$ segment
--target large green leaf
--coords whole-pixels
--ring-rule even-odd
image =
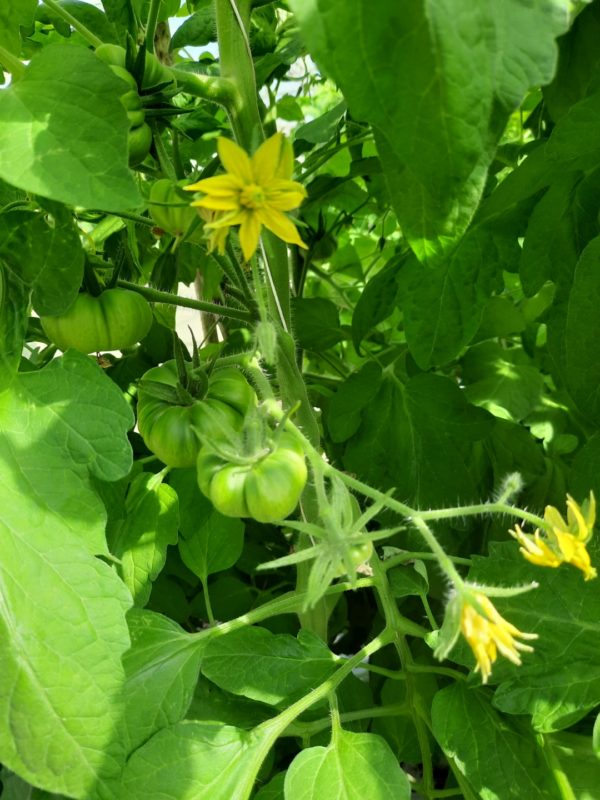
[[[21,211],[13,211],[0,216],[0,256],[8,267],[32,292],[33,307],[39,315],[52,315],[64,313],[75,300],[82,281],[84,256],[78,232],[73,224],[70,214],[58,213],[51,223],[43,214]]]
[[[434,699],[432,710],[433,733],[446,755],[453,758],[458,768],[465,776],[473,788],[475,796],[492,800],[521,800],[525,797],[535,800],[558,800],[561,796],[533,735],[526,725],[514,723],[500,716],[491,706],[485,693],[467,689],[459,682],[438,692]]]
[[[118,97],[126,91],[124,82],[115,76],[106,65],[85,48],[49,45],[33,58],[23,77],[4,91],[0,108],[0,177],[17,187],[64,203],[92,208],[109,208],[114,211],[129,209],[141,203],[140,197],[127,164],[127,145],[128,123],[126,112]]]
[[[400,767],[394,754],[383,738],[372,733],[356,733],[339,730],[329,747],[314,747],[303,750],[290,765],[285,780],[285,800],[317,800],[334,797],[338,800],[362,800],[366,798],[393,798],[397,800],[409,800],[411,793],[410,785],[407,777]]]
[[[129,472],[133,455],[125,432],[133,425],[133,416],[120,391],[90,358],[69,350],[62,358],[54,360],[42,371],[23,374],[2,396],[1,415],[2,476],[0,484],[8,503],[1,505],[4,521],[16,529],[25,530],[53,524],[72,533],[92,554],[108,554],[104,531],[106,516],[103,504],[91,487],[89,474],[106,481],[116,480]]]
[[[502,3],[474,4],[468,0],[421,0],[409,3],[381,0],[375,14],[371,0],[292,0],[292,5],[311,53],[340,86],[355,117],[371,122],[399,223],[420,259],[442,248],[465,230],[479,202],[494,150],[508,118],[530,87],[542,85],[552,80],[557,58],[556,37],[568,28],[568,3],[563,0],[506,0]]]
[[[516,241],[501,235],[495,235],[484,228],[474,228],[462,239],[457,248],[434,265],[422,265],[414,256],[401,271],[399,295],[405,316],[405,331],[411,353],[421,368],[444,364],[456,357],[474,335],[479,327],[484,307],[503,269],[508,269],[512,262],[517,263],[520,251]]]
[[[87,357],[71,352],[39,372],[25,374],[0,395],[0,598],[0,646],[3,662],[0,678],[0,761],[26,780],[49,791],[89,800],[104,781],[118,774],[124,754],[120,731],[122,685],[124,678],[121,658],[130,643],[124,614],[132,601],[128,592],[109,565],[93,557],[94,552],[106,553],[104,508],[90,487],[88,472],[107,481],[117,479],[129,470],[132,458],[125,431],[132,423],[131,413],[120,392]]]
[[[166,617],[146,610],[132,609],[127,616],[132,643],[123,660],[126,679],[124,695],[125,701],[124,720],[127,738],[127,751],[131,752],[158,731],[183,719],[191,702],[198,677],[200,659],[202,652],[200,644],[193,635],[182,630],[179,625]]]
[[[479,474],[473,454],[473,444],[487,436],[493,424],[493,418],[484,411],[469,405],[455,382],[440,376],[425,374],[414,376],[405,386],[388,370],[375,396],[362,411],[361,425],[348,443],[344,456],[344,467],[372,485],[395,489],[397,496],[423,506],[448,503],[448,498],[474,499],[479,496]]]
[[[264,628],[250,627],[211,640],[206,647],[201,667],[203,674],[220,687],[235,694],[270,704],[290,703],[317,686],[331,675],[335,668],[334,657],[323,642],[317,637],[307,631],[300,631],[297,639],[287,634],[274,634]]]

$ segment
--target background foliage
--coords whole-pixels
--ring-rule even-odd
[[[373,589],[378,577],[364,570],[356,584],[335,582],[327,591],[328,637],[310,624],[292,565],[260,570],[259,565],[290,555],[291,529],[222,517],[199,491],[193,470],[163,470],[133,428],[137,382],[147,369],[170,358],[177,300],[155,303],[153,328],[137,347],[95,359],[48,344],[37,317],[65,312],[80,290],[85,270],[142,286],[175,295],[180,284],[197,285],[200,301],[238,307],[222,268],[239,253],[234,239],[224,261],[207,252],[201,220],[177,243],[149,217],[148,188],[157,177],[197,179],[217,172],[215,137],[235,130],[236,120],[192,81],[218,76],[228,46],[215,3],[204,0],[103,0],[101,9],[81,0],[4,2],[0,11],[0,61],[9,74],[0,95],[0,754],[3,798],[286,800],[374,797],[552,798],[594,800],[599,796],[600,589],[570,568],[544,571],[520,560],[506,516],[458,516],[435,523],[437,538],[468,579],[503,586],[538,581],[538,590],[498,601],[498,608],[519,628],[540,635],[521,667],[498,661],[489,687],[481,687],[467,646],[459,645],[442,666],[432,658],[432,632],[442,623],[448,585],[413,526],[384,509],[368,524],[371,531],[402,525],[376,548],[387,560],[387,601]],[[330,464],[416,508],[441,508],[490,500],[507,473],[519,472],[525,481],[518,505],[536,512],[600,490],[600,229],[598,202],[600,187],[600,2],[502,0],[494,4],[385,0],[238,2],[249,20],[248,37],[265,133],[286,130],[295,148],[296,176],[309,193],[297,216],[307,251],[290,248],[293,330],[306,389],[293,388],[263,363],[285,400],[307,392]],[[178,75],[176,84],[141,94],[154,137],[149,156],[134,170],[128,166],[128,124],[118,79],[94,53],[94,43],[141,44],[149,10],[159,11],[155,51]],[[218,341],[208,304],[194,322],[202,356],[235,356],[253,346],[252,325],[220,316]],[[385,638],[396,624],[396,644]]]

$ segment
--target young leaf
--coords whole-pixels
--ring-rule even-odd
[[[177,493],[180,505],[180,528],[182,535],[179,541],[179,551],[186,566],[205,582],[209,575],[225,570],[234,565],[242,553],[244,537],[244,525],[240,519],[226,517],[215,510],[213,504],[199,491],[195,470],[175,470],[170,477],[171,484]]]
[[[185,632],[176,623],[164,616],[146,610],[132,609],[127,616],[131,639],[131,647],[124,656],[125,683],[124,692],[125,703],[124,720],[127,752],[133,751],[158,731],[183,719],[191,702],[198,678],[202,647],[191,634]]]
[[[201,666],[202,673],[220,687],[230,692],[273,705],[288,704],[329,677],[335,669],[335,658],[320,639],[307,631],[300,631],[297,639],[286,634],[274,634],[264,628],[251,627],[209,640]]]
[[[120,560],[118,571],[133,597],[136,606],[144,606],[149,599],[152,587],[152,581],[157,577],[165,563],[167,547],[177,543],[178,517],[178,501],[176,493],[170,486],[163,484],[158,476],[151,473],[143,473],[135,477],[130,486],[125,503],[125,517],[112,531],[109,541],[112,554]]]
[[[367,798],[393,798],[397,800],[409,800],[411,791],[407,776],[401,769],[393,752],[382,737],[369,733],[357,733],[341,730],[335,736],[329,747],[314,747],[303,750],[290,765],[285,780],[285,800],[320,800],[327,797],[334,797],[340,800],[363,800]]]

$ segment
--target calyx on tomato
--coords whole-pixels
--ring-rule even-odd
[[[196,217],[196,213],[189,203],[189,197],[178,189],[190,183],[186,178],[176,183],[168,179],[159,179],[152,184],[149,196],[149,208],[151,217],[159,228],[176,237],[182,237]]]
[[[146,89],[160,88],[174,83],[173,77],[169,69],[158,60],[154,54],[145,51],[143,77],[141,83],[141,88]],[[95,51],[96,55],[107,64],[121,67],[125,69],[127,61],[127,54],[126,50],[118,45],[106,43],[99,46]]]
[[[191,396],[185,391],[177,392],[180,382],[176,361],[172,360],[158,367],[152,368],[143,375],[138,396],[138,429],[147,447],[168,466],[184,468],[194,466],[201,446],[201,438],[222,437],[224,430],[238,430],[242,427],[244,416],[256,403],[256,396],[252,388],[239,370],[227,366],[212,373],[208,379],[206,392],[201,398]],[[156,391],[160,385],[165,390],[162,394]]]
[[[307,480],[307,469],[302,445],[294,435],[284,431],[255,459],[246,459],[246,463],[229,460],[205,446],[200,451],[197,462],[197,476],[200,489],[208,497],[219,512],[227,516],[238,517],[251,517],[260,522],[266,523],[275,522],[289,516],[297,505]]]
[[[148,302],[137,292],[121,288],[106,289],[97,296],[86,293],[80,293],[71,307],[63,314],[56,316],[47,316],[40,319],[41,324],[49,339],[63,351],[71,347],[85,353],[124,349],[134,345],[147,334],[152,324],[153,315]]]

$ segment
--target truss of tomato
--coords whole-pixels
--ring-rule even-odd
[[[198,484],[202,492],[208,497],[219,512],[227,516],[238,517],[250,517],[262,523],[276,522],[290,515],[297,505],[307,480],[307,469],[302,446],[293,435],[283,432],[276,443],[261,457],[244,463],[236,463],[226,459],[206,447],[201,449],[197,461]]]
[[[212,374],[208,380],[208,387],[203,398],[189,398],[189,402],[175,402],[155,396],[148,390],[141,388],[138,393],[138,429],[147,447],[168,466],[183,468],[195,466],[202,438],[222,438],[222,430],[240,430],[245,415],[256,403],[255,392],[239,370],[232,367],[225,367]],[[146,381],[161,385],[176,392],[179,380],[176,362],[173,360],[147,371],[142,378],[142,387]]]
[[[152,324],[153,315],[148,302],[136,292],[121,288],[106,289],[97,296],[86,293],[80,293],[71,307],[63,315],[42,317],[40,322],[49,339],[63,351],[72,348],[85,353],[113,350],[121,350],[131,347],[146,336]]]

